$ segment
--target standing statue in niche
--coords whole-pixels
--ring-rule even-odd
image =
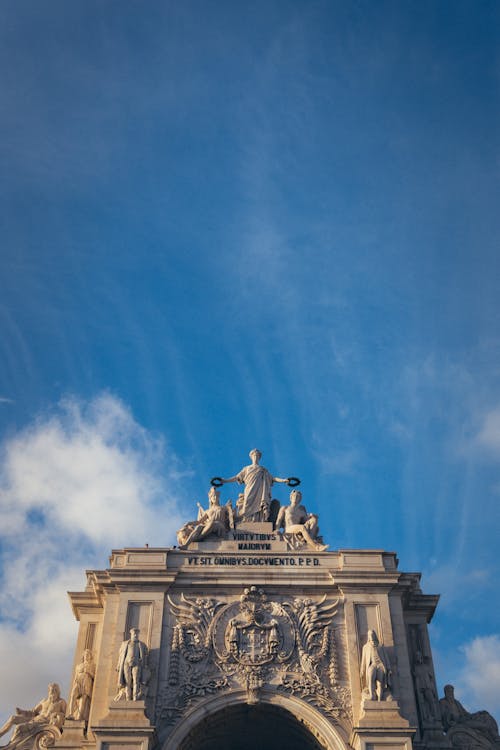
[[[136,701],[144,698],[147,683],[149,679],[148,656],[148,649],[145,643],[139,640],[139,629],[135,627],[130,630],[130,638],[122,642],[120,647],[117,667],[118,675],[118,684],[119,690],[114,700],[119,700],[124,697],[128,700],[132,700]]]
[[[69,718],[81,721],[88,721],[95,674],[95,665],[92,653],[89,649],[84,649],[81,662],[76,666],[73,685],[69,703]]]
[[[470,714],[454,696],[454,687],[447,684],[444,688],[444,696],[439,702],[443,726],[452,745],[461,748],[465,746],[477,748],[496,748],[500,748],[500,739],[498,731],[498,726],[494,718],[486,711],[480,711]]]
[[[434,685],[434,678],[431,670],[419,649],[415,653],[414,661],[412,670],[414,678],[416,695],[421,714],[422,722],[430,722],[439,721],[438,700]]]
[[[249,452],[252,463],[244,468],[235,476],[225,479],[217,477],[212,479],[212,483],[219,481],[219,485],[234,482],[245,485],[239,520],[248,521],[264,521],[268,519],[271,500],[271,488],[274,483],[289,483],[295,478],[285,478],[273,477],[265,467],[258,465],[262,455],[260,450],[254,449]],[[295,479],[296,484],[300,482]]]
[[[22,750],[34,747],[38,734],[43,733],[51,736],[51,740],[47,739],[48,744],[54,744],[55,739],[60,736],[60,729],[64,722],[66,711],[66,701],[61,698],[59,685],[51,682],[48,686],[48,696],[37,704],[33,709],[27,710],[16,708],[16,714],[12,715],[0,729],[0,737],[7,733],[14,725],[15,729],[11,739],[5,748]]]
[[[297,490],[292,490],[290,494],[290,505],[281,507],[277,518],[276,525],[276,530],[284,529],[284,535],[294,549],[306,545],[315,551],[323,551],[327,549],[328,545],[322,544],[318,538],[319,533],[318,520],[318,516],[314,514],[308,513],[304,505],[301,505],[302,493]]]
[[[380,701],[384,700],[384,693],[389,690],[390,686],[391,670],[389,658],[385,647],[380,643],[375,630],[368,630],[367,641],[363,647],[360,672],[361,674],[361,684],[363,692],[369,700],[376,700]]]
[[[209,503],[209,508],[205,511],[199,503],[198,505],[199,509],[198,520],[186,523],[177,533],[178,541],[180,548],[185,548],[192,542],[201,541],[212,535],[216,535],[220,537],[225,536],[234,523],[232,509],[230,503],[225,506],[220,506],[220,493],[213,485],[208,493]]]

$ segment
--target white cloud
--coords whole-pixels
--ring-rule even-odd
[[[500,635],[478,637],[462,647],[465,658],[465,664],[457,680],[456,693],[458,699],[472,712],[484,709],[495,715],[500,715]]]
[[[481,427],[475,438],[475,445],[484,449],[495,456],[500,457],[500,408],[495,408],[490,411],[484,416]]]
[[[20,630],[13,622],[0,622],[0,657],[4,679],[0,684],[0,698],[1,716],[3,721],[16,706],[30,708],[46,694],[47,684],[52,680],[60,683],[66,698],[68,693],[69,675],[76,641],[77,625],[71,613],[66,593],[68,589],[83,589],[84,581],[81,569],[72,567],[56,576],[49,582],[44,582],[41,588],[19,593],[21,599],[30,594],[30,612],[27,618],[25,629]]]
[[[48,680],[60,681],[67,695],[70,668],[75,642],[75,626],[65,591],[82,589],[85,584],[84,568],[105,567],[111,547],[171,544],[180,522],[174,488],[186,471],[172,455],[167,456],[163,441],[140,426],[122,402],[110,395],[104,394],[87,403],[71,399],[65,401],[50,415],[42,417],[0,446],[0,505],[2,516],[0,535],[0,661],[5,678],[0,684],[0,718],[9,714],[17,704],[28,708],[45,693]]]

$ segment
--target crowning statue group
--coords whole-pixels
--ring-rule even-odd
[[[315,551],[324,551],[329,546],[323,544],[319,536],[318,518],[316,514],[309,513],[301,503],[302,493],[294,488],[290,494],[290,505],[281,507],[273,516],[274,506],[279,503],[271,499],[271,488],[274,483],[284,483],[292,486],[299,483],[297,479],[275,477],[264,467],[259,464],[262,454],[258,449],[253,449],[249,454],[252,463],[244,468],[236,475],[226,479],[218,477],[212,478],[212,486],[208,494],[209,506],[206,511],[199,505],[198,519],[185,524],[177,533],[179,546],[185,549],[190,543],[204,540],[213,535],[223,537],[240,522],[253,522],[272,521],[276,532],[283,530],[283,538],[288,541],[291,548],[295,548],[305,545]],[[217,487],[234,482],[244,485],[244,491],[240,495],[234,509],[230,500],[225,506],[220,506],[220,494]]]

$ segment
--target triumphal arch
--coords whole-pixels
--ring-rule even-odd
[[[9,750],[56,747],[67,750],[246,750],[257,748],[277,750],[436,750],[456,748],[500,750],[497,725],[487,712],[468,713],[455,698],[451,685],[438,700],[428,628],[439,597],[421,592],[419,574],[399,571],[396,553],[377,549],[330,549],[321,536],[318,516],[305,508],[297,477],[278,478],[261,465],[261,453],[254,449],[250,463],[233,477],[213,477],[205,506],[178,531],[178,546],[161,548],[125,548],[112,551],[108,569],[88,571],[85,590],[69,594],[74,613],[80,624],[68,702],[61,698],[57,684],[49,686],[49,696],[34,709],[12,715],[0,730],[3,735],[13,729]],[[222,486],[239,484],[240,494],[222,501]]]

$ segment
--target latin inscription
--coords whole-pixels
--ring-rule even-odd
[[[269,556],[263,557],[255,556],[249,557],[237,556],[239,557],[216,555],[212,557],[195,555],[188,557],[188,565],[211,566],[258,566],[289,567],[298,566],[313,567],[321,565],[318,557],[289,557]]]

